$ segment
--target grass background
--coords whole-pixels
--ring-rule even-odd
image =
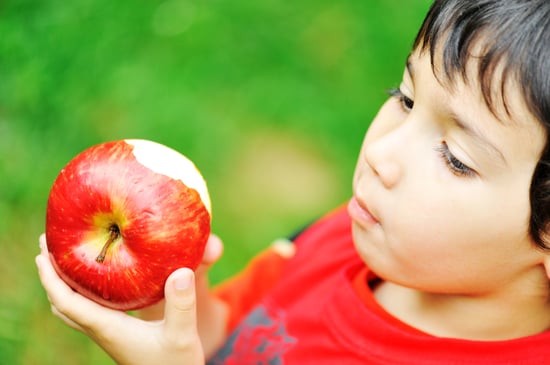
[[[305,0],[294,2],[271,0],[215,0],[117,1],[5,0],[0,6],[0,251],[0,364],[113,364],[89,339],[65,326],[53,316],[36,274],[34,258],[38,251],[37,238],[44,229],[45,207],[49,189],[59,170],[79,152],[93,144],[120,138],[144,138],[163,143],[184,153],[196,163],[208,182],[213,204],[213,230],[225,241],[225,255],[211,272],[215,282],[241,269],[248,259],[278,237],[286,235],[349,198],[353,170],[364,132],[385,97],[384,89],[397,85],[413,38],[430,0]]]

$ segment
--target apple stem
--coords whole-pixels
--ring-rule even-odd
[[[109,247],[114,241],[120,237],[120,230],[118,226],[114,224],[109,227],[109,229],[110,235],[108,240],[107,240],[98,256],[97,256],[95,260],[99,263],[103,263],[105,259],[107,251]]]

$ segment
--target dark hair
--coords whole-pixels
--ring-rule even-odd
[[[495,80],[500,80],[500,93],[506,112],[509,113],[504,93],[506,81],[511,77],[519,85],[523,100],[529,111],[544,126],[546,141],[540,159],[533,173],[530,190],[531,216],[529,226],[529,233],[536,244],[545,249],[550,249],[550,233],[546,233],[550,226],[550,113],[550,0],[436,0],[431,7],[414,42],[414,49],[430,52],[432,65],[435,74],[434,57],[437,48],[442,47],[442,76],[452,82],[457,75],[467,82],[466,68],[472,48],[482,42],[482,54],[475,58],[479,60],[477,69],[480,88],[488,108],[494,113],[496,109],[491,91]],[[497,67],[502,67],[502,79],[494,78]]]

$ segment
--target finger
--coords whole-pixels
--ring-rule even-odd
[[[49,257],[46,253],[42,252],[35,260],[38,268],[39,277],[51,304],[55,308],[51,311],[72,327],[81,330],[98,328],[110,322],[117,311],[105,308],[74,291],[60,278],[53,267]],[[66,321],[71,320],[74,324],[70,324]]]
[[[39,237],[39,247],[41,248],[41,252],[42,251],[46,250],[47,246],[45,233],[42,233]]]
[[[40,241],[41,252],[35,259],[38,270],[39,276],[43,286],[47,293],[51,303],[59,309],[66,306],[65,305],[61,306],[62,303],[67,303],[66,307],[73,307],[77,308],[82,305],[87,306],[98,306],[97,304],[89,300],[76,292],[59,277],[53,266],[50,255],[46,246],[45,235],[41,234],[39,241]]]
[[[203,256],[202,264],[208,266],[212,264],[218,260],[221,256],[223,252],[223,244],[220,238],[216,234],[211,234],[207,242]]]
[[[197,332],[196,319],[196,310],[195,283],[193,271],[187,268],[183,268],[177,270],[168,277],[165,287],[165,315],[164,330],[166,338],[171,341],[182,340],[187,340],[192,336],[196,336]]]
[[[57,317],[61,319],[65,324],[72,328],[81,332],[85,332],[85,330],[78,324],[69,318],[67,317],[62,313],[58,311],[56,307],[52,305],[51,308],[52,313]]]
[[[207,276],[206,274],[211,266],[220,258],[223,252],[223,244],[220,238],[216,234],[211,234],[207,242],[203,256],[202,262],[195,271],[195,275],[198,280],[207,280]]]

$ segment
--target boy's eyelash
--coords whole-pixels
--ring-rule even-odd
[[[451,171],[453,173],[458,176],[470,177],[475,175],[475,171],[463,163],[452,154],[448,147],[446,142],[442,140],[441,144],[436,147],[436,150],[440,155],[444,162]]]
[[[400,101],[401,105],[402,108],[406,111],[411,111],[414,106],[414,101],[408,97],[404,95],[402,91],[398,88],[392,88],[387,90],[387,92],[391,97],[395,97],[396,98]]]

